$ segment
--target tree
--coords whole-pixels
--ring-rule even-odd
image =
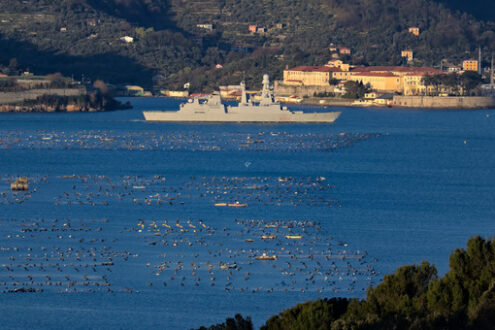
[[[97,90],[99,94],[104,95],[109,95],[110,91],[106,83],[101,80],[96,80],[93,85],[93,87]]]
[[[349,300],[342,298],[334,298],[330,299],[320,299],[314,302],[308,302],[303,304],[299,304],[293,308],[287,310],[275,316],[271,317],[261,329],[262,330],[285,330],[308,329],[328,329],[332,323],[339,318],[346,312]]]
[[[207,328],[203,326],[198,329],[199,330],[251,330],[253,329],[253,325],[250,317],[244,318],[243,318],[241,314],[236,314],[234,318],[227,318],[225,323],[221,323],[216,325],[213,325]]]
[[[461,84],[463,88],[463,94],[467,93],[468,95],[477,87],[481,84],[482,80],[481,76],[476,72],[472,71],[465,71],[461,76],[460,78]]]
[[[457,329],[492,329],[495,322],[495,240],[484,240],[480,236],[469,239],[466,249],[457,249],[450,257],[450,269],[443,278],[437,278],[437,269],[426,261],[418,265],[400,267],[395,274],[387,275],[378,287],[368,289],[366,300],[336,298],[319,300],[298,305],[270,318],[262,328],[263,330],[302,329]],[[241,323],[236,319],[209,329],[235,329]],[[232,328],[226,328],[227,324],[232,324]]]
[[[9,75],[16,75],[18,72],[18,62],[17,58],[14,58],[10,59],[8,67]]]
[[[347,81],[344,86],[345,86],[346,92],[344,96],[344,98],[356,99],[364,97],[364,93],[368,92],[368,88],[360,81],[361,82],[351,81]]]

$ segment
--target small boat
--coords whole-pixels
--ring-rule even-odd
[[[227,206],[227,203],[215,203],[214,206],[219,207],[223,207]]]
[[[18,178],[14,183],[11,183],[11,190],[14,191],[25,191],[29,190],[29,188],[28,179],[25,177],[20,177],[22,178]]]
[[[261,238],[264,239],[275,239],[276,237],[276,235],[262,235]]]
[[[219,267],[223,270],[233,269],[237,268],[237,265],[235,264],[223,264]]]
[[[299,235],[287,235],[286,238],[289,239],[300,239],[303,237]]]
[[[260,256],[256,256],[255,259],[258,260],[277,260],[277,256],[275,255],[271,255],[273,256],[266,255],[266,253],[264,253]]]
[[[246,203],[241,203],[238,202],[234,203],[228,203],[228,206],[231,207],[246,207],[249,205]]]
[[[252,239],[247,238],[249,239],[245,239],[245,242],[254,242],[254,240]]]

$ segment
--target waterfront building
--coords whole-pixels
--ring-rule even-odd
[[[344,71],[338,67],[318,66],[301,66],[290,69],[284,70],[284,78],[283,82],[285,85],[306,86],[329,86],[332,79],[346,80],[350,75],[350,71]]]
[[[369,86],[371,89],[379,91],[401,93],[405,95],[416,95],[424,92],[426,88],[423,84],[422,79],[426,74],[434,75],[443,73],[442,71],[437,69],[426,67],[385,66],[372,66],[370,67],[362,67],[351,70],[351,75],[348,80],[357,81]]]
[[[329,61],[325,65],[325,66],[333,68],[339,68],[343,71],[349,71],[350,67],[350,65],[345,63],[342,62],[344,61],[337,59],[333,59]]]
[[[331,60],[324,66],[301,66],[284,70],[284,79],[282,84],[286,86],[319,86],[323,87],[330,86],[331,79],[335,79],[343,81],[352,81],[361,82],[372,90],[387,93],[398,93],[406,95],[423,95],[427,89],[423,82],[423,77],[427,74],[433,75],[443,73],[443,71],[437,69],[426,67],[384,66],[379,66],[361,67],[350,69],[349,65],[344,63],[340,60]]]
[[[349,80],[359,82],[375,91],[382,91],[401,92],[402,88],[402,78],[390,72],[359,72],[361,73],[356,73],[349,77]]]
[[[144,94],[144,90],[142,87],[135,85],[126,85],[125,88],[126,95],[131,96],[143,96]]]

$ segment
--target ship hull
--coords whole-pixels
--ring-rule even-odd
[[[176,112],[158,111],[147,111],[143,112],[146,121],[159,122],[228,122],[241,123],[245,122],[250,123],[332,123],[339,117],[340,112],[314,113],[305,113],[299,112],[295,113],[288,111],[278,111],[281,113],[255,113],[256,111],[252,113],[203,113],[185,114]]]

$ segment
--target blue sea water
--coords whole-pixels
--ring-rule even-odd
[[[448,270],[448,255],[474,235],[493,236],[495,232],[495,117],[493,110],[459,111],[432,111],[389,109],[329,108],[343,113],[333,125],[184,124],[144,123],[141,110],[177,108],[180,101],[161,98],[131,99],[134,110],[99,113],[51,114],[1,114],[0,123],[0,292],[0,318],[3,328],[190,328],[218,323],[237,313],[250,316],[258,327],[271,316],[300,302],[321,297],[365,297],[364,288],[379,283],[383,276],[402,265],[428,261],[436,265],[441,275]],[[11,193],[9,183],[20,175],[30,179],[30,193]],[[248,207],[215,207],[214,203],[236,201]],[[253,258],[264,253],[279,256],[276,261],[260,261]],[[7,292],[22,287],[41,291],[34,293]],[[287,240],[286,235],[301,235],[301,240]],[[329,110],[316,107],[301,107],[306,111]],[[264,234],[275,234],[275,239],[260,239]],[[222,264],[235,268],[221,269]]]

